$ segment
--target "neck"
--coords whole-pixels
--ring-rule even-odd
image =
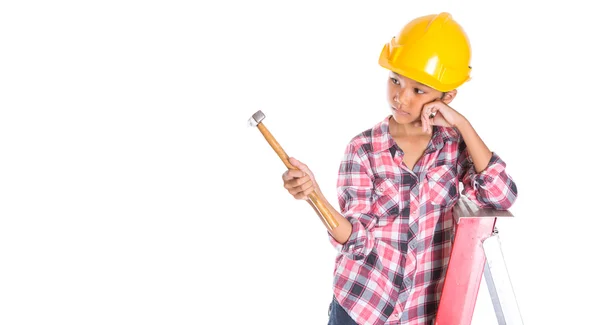
[[[392,115],[389,118],[389,130],[392,137],[402,137],[421,136],[425,134],[420,126],[414,126],[415,122],[404,124],[400,124],[396,122]]]

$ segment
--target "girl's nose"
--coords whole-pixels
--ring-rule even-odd
[[[408,97],[404,94],[405,90],[403,89],[399,89],[395,94],[393,98],[394,102],[399,103],[405,105],[408,103],[408,98],[405,97]]]

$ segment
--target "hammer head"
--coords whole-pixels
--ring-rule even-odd
[[[256,126],[264,120],[265,116],[260,109],[257,112],[252,115],[252,116],[248,121],[248,125],[253,127]]]

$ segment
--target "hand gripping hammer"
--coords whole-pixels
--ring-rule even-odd
[[[256,126],[270,145],[274,150],[288,169],[298,169],[289,162],[289,157],[265,126],[262,122],[265,118],[265,115],[260,110],[253,114],[252,116],[248,121],[249,126]],[[319,198],[314,191],[309,195],[310,203],[320,216],[323,222],[329,230],[332,230],[339,225],[331,213]]]

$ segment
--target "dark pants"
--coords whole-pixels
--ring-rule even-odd
[[[334,297],[329,307],[329,320],[328,325],[358,325],[347,313]]]

